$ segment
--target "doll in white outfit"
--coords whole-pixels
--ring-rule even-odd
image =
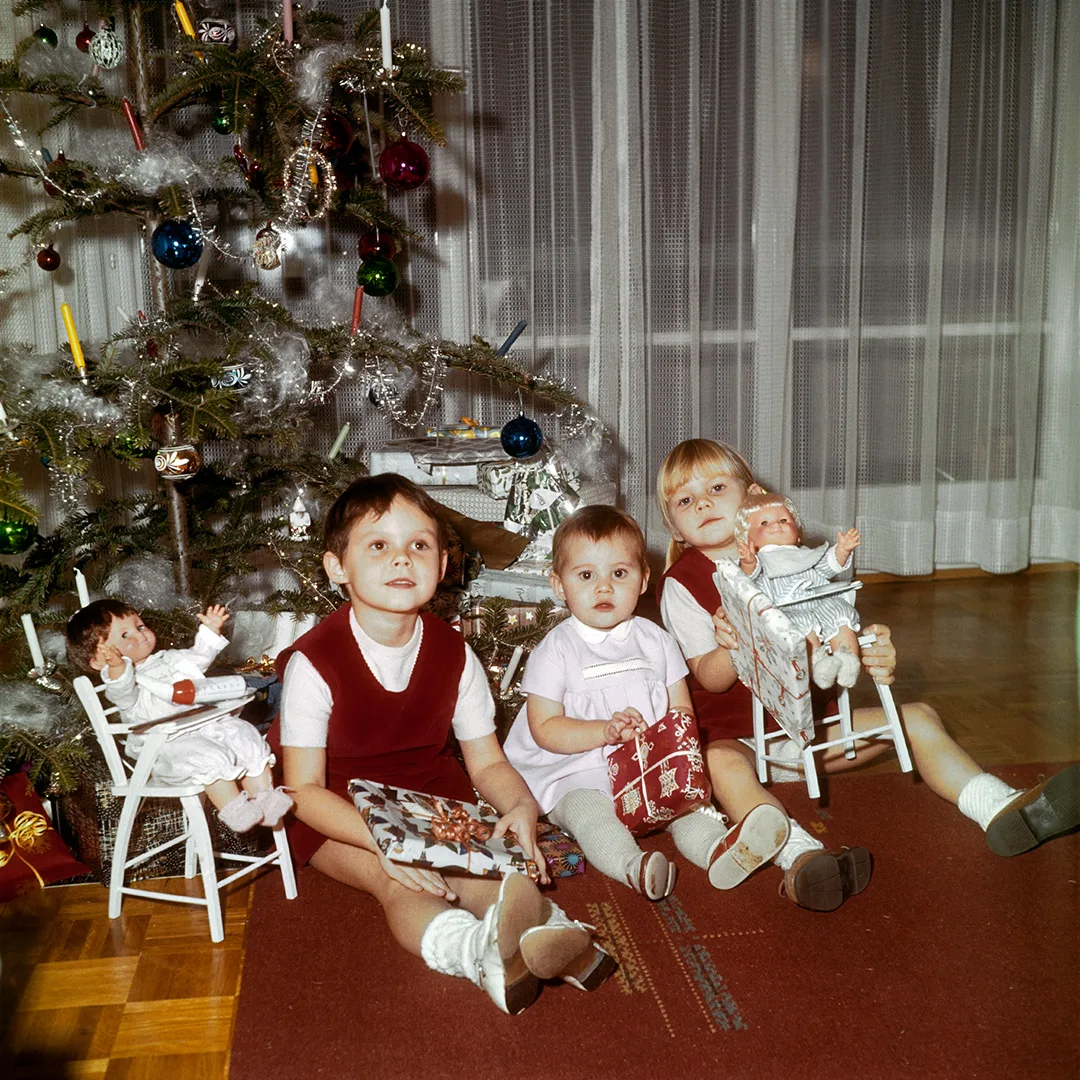
[[[192,648],[156,651],[156,638],[133,607],[115,599],[103,599],[87,605],[72,616],[67,625],[67,652],[72,665],[86,672],[97,671],[106,685],[105,697],[117,706],[125,723],[139,724],[164,719],[183,711],[206,680],[205,672],[228,642],[219,632],[229,616],[223,605],[212,605],[197,617],[201,624]],[[165,785],[201,784],[225,824],[235,832],[244,832],[257,825],[276,826],[294,803],[286,790],[272,787],[271,768],[275,760],[267,742],[252,724],[231,714],[164,743],[150,776]],[[124,746],[130,757],[137,757],[146,737],[131,733]]]
[[[831,582],[849,567],[852,553],[861,544],[861,533],[853,528],[837,533],[837,544],[811,548],[800,545],[802,525],[793,503],[778,493],[752,493],[745,496],[735,516],[734,529],[741,569],[773,600],[779,603],[796,600]],[[856,609],[838,596],[813,598],[783,607],[783,613],[806,638],[810,647],[811,672],[817,685],[825,689],[836,683],[848,688],[856,683],[861,664],[857,634],[860,624]],[[823,642],[827,642],[832,652],[826,651]]]

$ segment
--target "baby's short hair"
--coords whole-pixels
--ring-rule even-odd
[[[759,510],[769,508],[784,508],[791,514],[801,536],[803,526],[797,509],[787,497],[776,492],[768,493],[748,493],[739,506],[734,519],[734,535],[737,542],[742,543],[747,542],[750,521],[750,517]]]
[[[115,599],[105,598],[91,603],[75,612],[66,623],[66,652],[69,663],[78,670],[90,674],[97,670],[91,664],[99,646],[107,639],[112,622],[116,619],[138,614],[137,610],[125,602]]]
[[[552,544],[553,554],[553,571],[558,574],[563,567],[566,549],[571,541],[578,537],[584,537],[595,542],[605,540],[618,535],[627,536],[634,548],[634,552],[643,573],[648,570],[646,541],[640,526],[630,515],[614,507],[605,505],[589,505],[579,509],[561,522],[554,533]]]
[[[354,524],[372,514],[379,518],[388,511],[395,498],[400,498],[409,503],[432,520],[436,532],[439,551],[445,551],[448,543],[447,529],[439,504],[415,483],[396,473],[384,473],[356,479],[339,497],[328,512],[324,528],[324,550],[333,553],[339,560],[344,557]]]

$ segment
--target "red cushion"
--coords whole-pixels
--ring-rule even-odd
[[[24,772],[18,772],[0,779],[0,903],[54,882],[89,874],[89,870],[74,858],[43,812],[42,805]]]

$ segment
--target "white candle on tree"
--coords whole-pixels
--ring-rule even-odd
[[[79,601],[80,607],[85,607],[89,605],[90,599],[86,579],[79,567],[74,567],[74,573],[77,593]]]
[[[24,631],[29,647],[34,668],[41,672],[45,670],[45,661],[31,615],[27,613],[21,616]]]
[[[384,0],[380,12],[381,45],[382,53],[382,67],[388,74],[393,66],[393,62],[391,40],[390,9],[388,0]]]

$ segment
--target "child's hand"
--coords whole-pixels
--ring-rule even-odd
[[[537,821],[536,804],[531,802],[517,804],[501,816],[492,833],[493,838],[499,838],[510,832],[525,852],[526,857],[534,863],[538,869],[540,882],[547,885],[550,881],[545,857],[539,846],[537,835]]]
[[[222,605],[210,605],[205,613],[196,615],[198,620],[216,634],[220,634],[222,626],[229,619],[230,615],[226,608]]]
[[[643,717],[638,710],[632,707],[615,713],[604,727],[605,745],[617,745],[630,741],[647,728]]]
[[[756,554],[747,541],[741,541],[738,543],[739,563],[740,567],[745,574],[750,575],[754,572],[757,564]]]
[[[722,607],[716,610],[712,617],[714,629],[714,635],[717,645],[729,650],[738,649],[738,637],[733,626],[728,620]]]
[[[839,557],[838,561],[842,566],[846,563],[851,554],[861,543],[861,533],[855,527],[843,532],[837,531],[837,553]]]
[[[380,851],[375,852],[383,870],[389,877],[413,892],[427,892],[453,902],[457,897],[449,885],[439,873],[419,867],[395,863],[390,860]]]
[[[888,627],[880,624],[874,624],[863,629],[862,633],[875,635],[876,639],[873,643],[861,647],[861,658],[864,667],[875,681],[887,685],[894,683],[894,674],[897,660],[895,647],[891,640],[891,633]]]

